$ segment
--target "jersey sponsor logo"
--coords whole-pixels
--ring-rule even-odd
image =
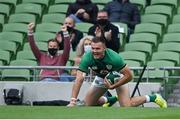
[[[97,70],[99,68],[96,66],[92,66],[92,70]]]
[[[105,75],[106,75],[108,74],[108,70],[102,70],[101,69],[100,74]]]
[[[106,67],[109,71],[110,70],[112,69],[112,65],[106,65]]]

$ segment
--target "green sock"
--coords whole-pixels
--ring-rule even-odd
[[[117,101],[117,97],[115,96],[110,96],[112,97],[107,97],[108,102],[111,103],[115,103]]]
[[[156,96],[157,95],[149,95],[150,99],[150,102],[155,102]]]

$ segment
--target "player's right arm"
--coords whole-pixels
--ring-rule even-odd
[[[79,70],[78,69],[77,73],[75,82],[74,82],[72,91],[71,100],[68,106],[70,107],[75,106],[77,101],[77,97],[79,93],[81,87],[84,79],[84,72],[83,72]]]

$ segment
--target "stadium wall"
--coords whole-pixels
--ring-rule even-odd
[[[69,100],[70,98],[73,82],[61,82],[57,83],[53,82],[17,82],[4,81],[0,82],[0,105],[5,105],[3,95],[3,88],[7,85],[23,85],[24,87],[24,96],[23,100],[25,103],[29,101],[31,102],[34,101],[40,101],[59,100]],[[155,92],[159,92],[161,86],[160,83],[140,83],[139,88],[141,95],[151,94]],[[85,95],[88,88],[90,87],[91,83],[87,82],[84,82],[79,94],[78,98],[81,100],[83,99]],[[135,83],[131,82],[127,85],[130,89],[130,96],[135,86]],[[150,107],[156,107],[158,106],[152,103],[147,103],[143,106]],[[110,91],[113,95],[117,95],[116,94],[115,90],[110,90]],[[119,106],[118,102],[117,104],[116,102],[115,106]],[[138,97],[138,95],[137,91],[135,95],[137,95]]]

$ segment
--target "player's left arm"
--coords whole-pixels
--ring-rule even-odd
[[[117,83],[111,85],[108,81],[109,80],[105,80],[106,86],[110,89],[114,89],[118,87],[127,83],[132,80],[133,76],[131,71],[129,67],[126,65],[125,66],[120,72],[120,73],[124,75],[120,78],[121,79],[117,81],[119,82],[115,82]]]

